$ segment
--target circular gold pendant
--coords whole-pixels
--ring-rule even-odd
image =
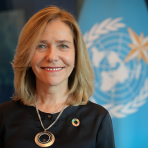
[[[54,135],[50,132],[46,131],[45,131],[38,133],[35,137],[35,142],[38,146],[42,147],[46,147],[50,146],[54,143],[55,139]]]

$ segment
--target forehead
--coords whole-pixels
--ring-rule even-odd
[[[42,37],[46,36],[50,36],[50,35],[54,36],[52,35],[57,36],[55,35],[66,37],[66,36],[69,37],[71,36],[73,39],[73,34],[72,30],[69,25],[59,19],[54,19],[56,20],[53,20],[49,22],[48,23],[42,35],[43,35]]]

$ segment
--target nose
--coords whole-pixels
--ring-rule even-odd
[[[58,53],[56,47],[52,46],[50,46],[47,51],[46,54],[46,60],[51,63],[56,63],[54,62],[58,61],[59,55],[58,57]]]

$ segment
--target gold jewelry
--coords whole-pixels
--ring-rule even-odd
[[[66,103],[70,96],[71,95],[69,95],[61,111],[55,120],[48,128],[44,128],[40,115],[38,110],[36,100],[34,96],[34,98],[36,109],[40,122],[42,127],[43,127],[44,131],[39,133],[35,136],[35,142],[38,146],[42,147],[46,147],[50,146],[54,143],[55,139],[54,135],[50,132],[48,131],[47,130],[52,127],[59,118],[61,115],[66,106]]]

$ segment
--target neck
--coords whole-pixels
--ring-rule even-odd
[[[57,86],[53,86],[39,85],[35,85],[37,86],[36,89],[36,100],[39,111],[40,110],[44,112],[51,113],[53,112],[66,102],[67,99],[69,94],[67,93],[69,92],[68,87],[62,87],[62,88]],[[57,110],[58,113],[61,110]]]

